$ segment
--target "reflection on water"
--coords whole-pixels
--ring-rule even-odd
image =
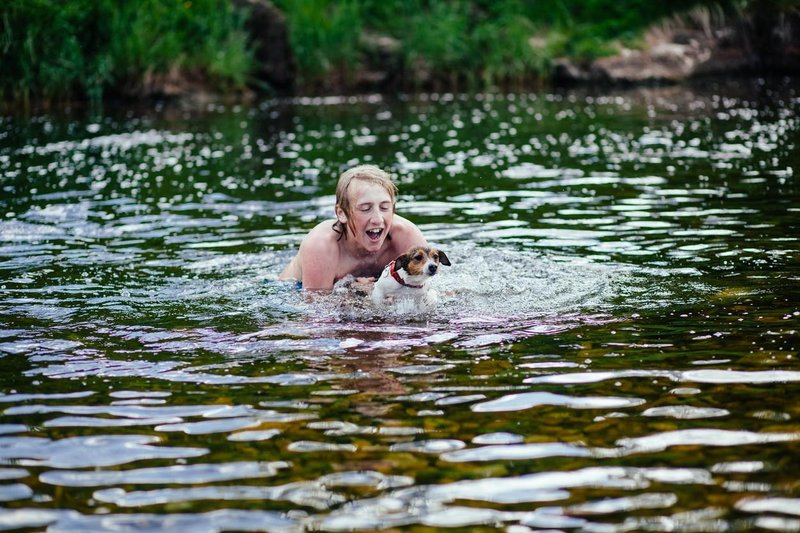
[[[798,152],[800,100],[791,79],[716,87],[653,89],[606,94],[426,95],[393,99],[377,96],[263,102],[256,106],[183,111],[170,109],[0,119],[0,366],[0,529],[43,528],[54,531],[157,530],[352,530],[445,528],[584,531],[800,529],[796,457],[800,435],[798,343],[800,316]],[[433,279],[441,303],[428,311],[374,310],[366,297],[344,292],[310,297],[276,278],[309,228],[332,213],[338,171],[357,162],[373,162],[394,171],[401,189],[399,211],[419,224],[431,242],[446,250],[454,265]]]

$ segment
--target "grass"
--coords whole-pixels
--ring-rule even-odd
[[[297,63],[300,86],[317,84],[325,86],[328,79],[334,78],[336,82],[346,83],[357,68],[360,56],[359,47],[359,38],[363,27],[361,19],[361,8],[356,0],[290,0],[277,3],[286,14],[292,49]]]
[[[670,2],[653,2],[649,0],[297,0],[276,0],[276,4],[287,13],[291,44],[296,56],[301,77],[299,87],[325,86],[325,80],[346,80],[366,52],[361,46],[357,37],[363,30],[388,35],[400,41],[406,81],[413,87],[424,85],[481,88],[527,82],[534,78],[546,78],[554,58],[566,55],[583,60],[614,53],[614,42],[635,40],[646,26],[661,18],[696,6],[701,0],[674,0]]]
[[[253,64],[244,29],[245,16],[225,0],[138,0],[134,2],[111,0],[6,0],[0,4],[0,62],[3,66],[0,76],[0,96],[4,100],[28,102],[32,98],[45,101],[81,97],[98,100],[111,88],[140,84],[150,76],[179,71],[195,71],[201,73],[211,85],[224,90],[236,90],[244,87]]]

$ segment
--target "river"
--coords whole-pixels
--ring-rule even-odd
[[[517,94],[447,94],[276,99],[243,105],[78,108],[26,117],[0,118],[0,528],[58,531],[247,531],[440,530],[683,531],[800,530],[800,336],[800,125],[797,80],[741,80],[662,88]],[[398,212],[413,221],[453,262],[433,279],[442,299],[435,308],[417,314],[378,310],[357,296],[339,293],[311,298],[276,278],[310,228],[332,215],[337,174],[357,163],[374,163],[393,172],[400,190]]]

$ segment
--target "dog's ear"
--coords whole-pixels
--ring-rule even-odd
[[[437,249],[439,257],[439,262],[443,265],[447,266],[451,266],[451,264],[447,256],[444,251],[438,250]]]
[[[399,269],[407,270],[411,256],[407,253],[399,256],[395,259],[395,270],[401,270]]]

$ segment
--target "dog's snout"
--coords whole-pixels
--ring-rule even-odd
[[[438,269],[438,266],[435,264],[430,264],[428,267],[429,273],[432,275],[436,273]]]

